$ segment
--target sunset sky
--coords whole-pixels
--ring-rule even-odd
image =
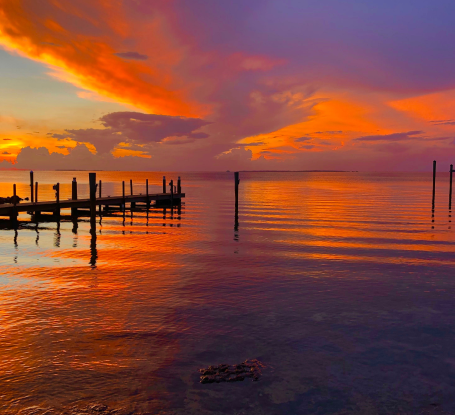
[[[455,2],[443,0],[344,0],[190,0],[0,0],[0,161],[0,168],[53,169],[196,170],[256,169],[302,170],[313,169],[387,171],[431,170],[433,158],[447,166],[455,160]]]

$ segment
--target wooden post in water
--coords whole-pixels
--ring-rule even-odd
[[[125,214],[125,202],[126,204],[125,195],[125,183],[126,182],[122,181],[122,199],[123,197],[122,204],[122,209]]]
[[[78,199],[77,188],[77,182],[76,177],[74,177],[72,183],[72,200],[76,200]]]
[[[16,197],[17,195],[16,184],[13,184],[13,207],[10,212],[10,220],[14,222],[18,221],[17,220],[17,217],[18,215],[16,206],[17,202]]]
[[[147,210],[150,206],[149,193],[149,183],[147,178],[146,181],[146,202]]]
[[[58,182],[55,186],[56,194],[56,201],[57,205],[59,205],[60,199],[60,185]]]
[[[178,176],[177,187],[177,194],[181,194],[181,180],[180,176]]]
[[[453,165],[450,165],[450,179],[449,196],[449,210],[451,210],[452,200],[452,183],[453,169]]]
[[[171,206],[173,206],[173,202],[174,190],[173,180],[170,180],[170,185],[171,201]]]
[[[59,217],[60,215],[60,186],[58,182],[55,186],[54,184],[54,189],[56,193],[56,207],[54,212],[55,216]]]
[[[74,177],[72,181],[72,200],[76,200],[78,199],[77,188],[77,184],[76,177]],[[72,208],[71,209],[71,214],[73,217],[77,217],[78,208],[74,207]]]
[[[30,171],[30,185],[31,197],[30,199],[31,203],[34,203],[34,193],[33,189],[34,183],[34,172],[32,171]]]
[[[133,196],[133,183],[131,179],[130,180],[130,195]],[[130,205],[131,208],[135,208],[136,207],[136,203],[135,202],[131,202]]]
[[[166,179],[164,175],[163,177],[163,194],[167,193],[166,192]]]
[[[99,180],[98,189],[99,197],[101,200],[102,194],[102,182],[103,181]],[[101,219],[102,213],[102,207],[101,202],[100,200],[99,211],[99,215]]]
[[[90,203],[90,212],[91,228],[95,228],[96,226],[96,173],[89,173],[89,181]]]
[[[239,172],[235,172],[235,206],[238,207],[238,193],[240,179],[239,181]]]
[[[433,163],[433,185],[432,202],[432,207],[434,210],[435,200],[435,193],[436,175],[436,160],[434,160]]]
[[[38,182],[35,182],[35,203],[38,203]]]

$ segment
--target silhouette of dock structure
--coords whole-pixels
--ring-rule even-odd
[[[38,182],[33,182],[33,172],[30,172],[31,202],[0,204],[0,217],[8,217],[12,221],[16,221],[19,213],[24,212],[37,217],[43,213],[50,213],[59,218],[62,209],[71,209],[71,216],[75,218],[79,216],[89,216],[94,220],[97,215],[97,210],[101,216],[103,210],[105,214],[111,211],[125,211],[128,204],[130,209],[136,209],[140,204],[146,208],[150,208],[153,201],[155,206],[179,205],[186,194],[181,191],[181,182],[179,177],[175,187],[172,180],[168,183],[170,188],[168,193],[166,186],[166,178],[163,176],[163,192],[159,193],[149,193],[149,187],[148,180],[146,180],[146,190],[145,194],[133,194],[133,183],[130,179],[130,194],[125,194],[125,181],[122,182],[122,195],[102,197],[102,182],[96,183],[96,173],[89,173],[90,198],[79,199],[77,193],[77,183],[74,177],[72,184],[72,195],[71,199],[60,200],[60,184],[58,183],[53,187],[56,194],[55,200],[49,201],[38,201]],[[13,185],[13,197],[16,197],[16,185]]]

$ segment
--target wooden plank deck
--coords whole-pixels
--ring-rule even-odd
[[[90,199],[78,199],[76,200],[70,199],[60,200],[58,204],[56,201],[46,201],[34,203],[20,203],[16,205],[8,204],[0,204],[0,216],[10,216],[15,212],[54,212],[62,209],[75,208],[90,208]],[[147,203],[147,201],[167,202],[171,202],[171,193],[157,193],[146,195],[143,194],[135,195],[116,196],[96,198],[96,205],[99,206],[121,205],[124,203]],[[185,193],[173,194],[174,203],[185,197]]]

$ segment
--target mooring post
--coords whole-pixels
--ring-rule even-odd
[[[60,185],[58,182],[55,186],[56,196],[56,201],[57,205],[59,205],[60,199]]]
[[[125,195],[125,181],[122,181],[122,209],[124,213],[125,211],[125,202],[126,204]]]
[[[77,184],[76,177],[74,177],[72,181],[72,200],[76,200],[78,199],[77,190]],[[76,207],[72,207],[71,210],[71,214],[73,217],[77,216],[78,209]]]
[[[17,220],[17,216],[18,216],[16,204],[17,204],[17,197],[16,184],[13,184],[13,206],[11,210],[10,211],[10,220],[14,222],[18,221]]]
[[[57,218],[60,216],[60,186],[58,182],[55,186],[54,184],[54,189],[56,193],[56,207],[54,213]]]
[[[89,173],[89,181],[90,203],[90,208],[91,228],[97,227],[96,226],[96,173]]]
[[[130,195],[133,196],[133,183],[131,179],[130,180]],[[135,208],[136,207],[136,203],[135,202],[131,202],[130,205],[131,208]]]
[[[99,197],[98,195],[99,199],[100,199],[101,199],[102,195],[102,182],[103,181],[99,180],[98,189]],[[99,209],[99,215],[101,218],[102,214],[102,209],[101,200],[100,200]]]
[[[76,200],[78,199],[77,188],[77,184],[76,177],[74,177],[72,181],[72,200]]]
[[[38,203],[38,182],[35,182],[35,203]]]
[[[177,194],[181,194],[181,178],[182,177],[178,176],[177,187]]]
[[[149,194],[149,183],[147,178],[146,180],[146,205],[148,209],[150,205]]]
[[[173,202],[174,190],[173,180],[170,180],[169,184],[170,184],[171,201],[171,206],[173,206]]]
[[[34,188],[33,190],[34,184],[34,172],[32,171],[30,171],[30,185],[31,197],[30,199],[31,203],[34,203]]]
[[[452,198],[452,182],[453,170],[453,166],[451,163],[450,168],[450,179],[449,196],[449,210],[451,210]]]
[[[167,193],[166,192],[166,179],[164,175],[163,177],[163,194]]]
[[[239,172],[235,172],[235,206],[238,207],[238,193],[240,179],[239,181]]]
[[[435,193],[436,175],[436,160],[434,160],[433,163],[433,185],[432,202],[432,207],[434,210],[435,200]]]

